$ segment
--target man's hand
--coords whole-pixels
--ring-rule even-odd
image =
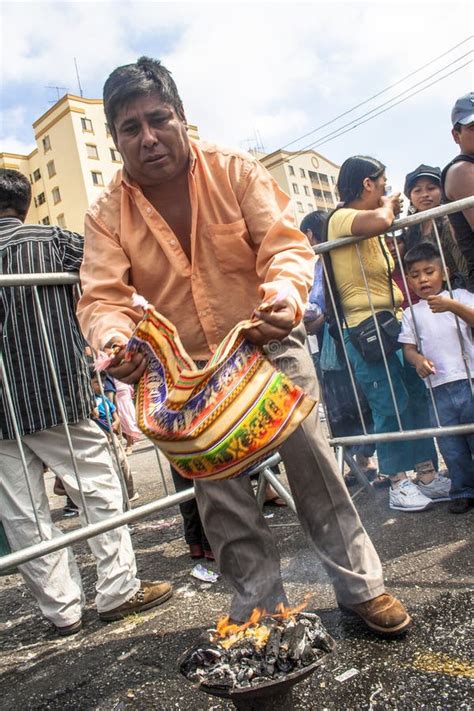
[[[438,295],[432,295],[427,297],[427,302],[429,307],[433,313],[440,313],[454,310],[453,309],[453,299],[446,297]]]
[[[113,377],[128,384],[134,384],[138,382],[142,376],[146,368],[147,360],[143,354],[139,353],[130,354],[125,352],[125,345],[109,342],[104,349],[107,352],[113,351],[114,357],[111,363],[107,368],[107,373]]]
[[[304,318],[304,324],[308,335],[316,335],[320,331],[324,324],[325,318],[324,314],[319,314],[314,316]]]
[[[417,374],[422,378],[426,378],[430,375],[435,375],[436,373],[435,367],[433,362],[424,357],[423,355],[419,354],[416,360],[415,366]]]
[[[281,341],[289,334],[295,325],[296,307],[292,299],[284,297],[271,304],[263,303],[254,313],[254,318],[264,322],[257,326],[250,328],[244,332],[246,338],[251,342],[257,345],[262,346],[272,341]]]

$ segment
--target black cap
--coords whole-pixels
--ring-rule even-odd
[[[421,164],[413,171],[407,174],[405,180],[404,193],[408,199],[412,189],[419,177],[428,177],[441,186],[441,172],[440,168]]]

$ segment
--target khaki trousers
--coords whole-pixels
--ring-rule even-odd
[[[123,498],[120,484],[109,454],[106,437],[102,430],[92,421],[86,420],[68,426],[91,523],[103,521],[123,511]],[[19,570],[45,617],[56,625],[65,626],[76,622],[82,615],[84,599],[80,574],[71,549],[64,548],[18,566]],[[57,426],[25,436],[22,440],[34,504],[45,541],[62,536],[61,531],[53,524],[44,482],[43,463],[51,468],[61,480],[68,494],[78,506],[84,524],[82,502],[73,469],[64,426]],[[96,604],[99,612],[104,612],[123,604],[137,592],[141,583],[136,576],[136,564],[129,531],[126,525],[87,539],[97,564]],[[14,552],[41,541],[38,531],[17,442],[13,440],[2,440],[0,444],[0,519],[4,526],[9,543]]]
[[[383,574],[380,560],[351,500],[346,487],[337,470],[335,458],[320,424],[316,406],[303,424],[289,437],[279,451],[283,460],[301,524],[314,546],[334,586],[337,599],[344,604],[354,604],[366,601],[384,592]],[[279,555],[271,533],[257,505],[250,480],[246,478],[226,481],[209,482],[195,481],[196,496],[203,524],[220,570],[233,586],[234,592],[230,613],[235,620],[246,620],[255,606],[272,612],[279,602],[287,602],[281,579]],[[306,349],[304,328],[300,325],[282,343],[274,342],[265,348],[270,358],[311,396],[318,398],[318,386],[311,357]]]

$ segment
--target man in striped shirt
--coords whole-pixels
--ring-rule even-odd
[[[61,480],[68,494],[82,508],[81,496],[70,453],[67,432],[70,437],[90,523],[100,522],[122,512],[122,492],[108,450],[105,436],[90,417],[93,407],[93,398],[84,351],[86,344],[79,330],[74,311],[75,301],[72,286],[62,284],[39,287],[23,286],[3,287],[0,292],[0,327],[2,336],[0,410],[0,518],[13,551],[59,536],[60,532],[52,523],[44,482],[43,465],[47,465]],[[32,198],[28,178],[15,170],[0,169],[0,241],[1,273],[9,275],[78,271],[83,256],[83,239],[80,235],[52,226],[23,224]],[[113,621],[164,602],[171,594],[170,583],[146,583],[137,579],[135,558],[128,528],[123,526],[91,538],[88,543],[96,559],[98,576],[96,603],[100,618]],[[44,615],[62,636],[81,630],[84,599],[79,571],[70,550],[63,549],[21,565],[21,573]],[[50,366],[50,358],[54,366],[55,379]]]

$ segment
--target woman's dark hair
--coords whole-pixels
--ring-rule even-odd
[[[28,211],[31,200],[31,186],[27,177],[18,171],[11,169],[0,169],[0,213],[10,210],[15,211],[19,218],[24,220]]]
[[[157,92],[162,101],[171,105],[179,118],[185,121],[184,108],[175,83],[168,69],[162,65],[160,61],[143,56],[138,59],[136,63],[122,66],[115,69],[106,80],[103,91],[104,109],[110,131],[115,138],[116,133],[114,123],[118,113],[126,104],[140,96],[148,95],[153,92]]]
[[[438,248],[429,242],[421,242],[420,244],[410,249],[405,255],[403,260],[406,271],[415,263],[421,261],[427,261],[431,262],[437,260],[441,260],[441,256]]]
[[[364,179],[369,178],[374,181],[381,176],[385,171],[385,167],[381,162],[374,158],[366,156],[354,156],[345,160],[340,169],[337,184],[340,200],[345,204],[349,203],[361,197],[364,189],[363,183]]]
[[[300,224],[300,231],[306,234],[307,230],[310,229],[314,238],[318,243],[323,241],[324,226],[328,217],[327,213],[323,211],[313,211],[304,217]]]

